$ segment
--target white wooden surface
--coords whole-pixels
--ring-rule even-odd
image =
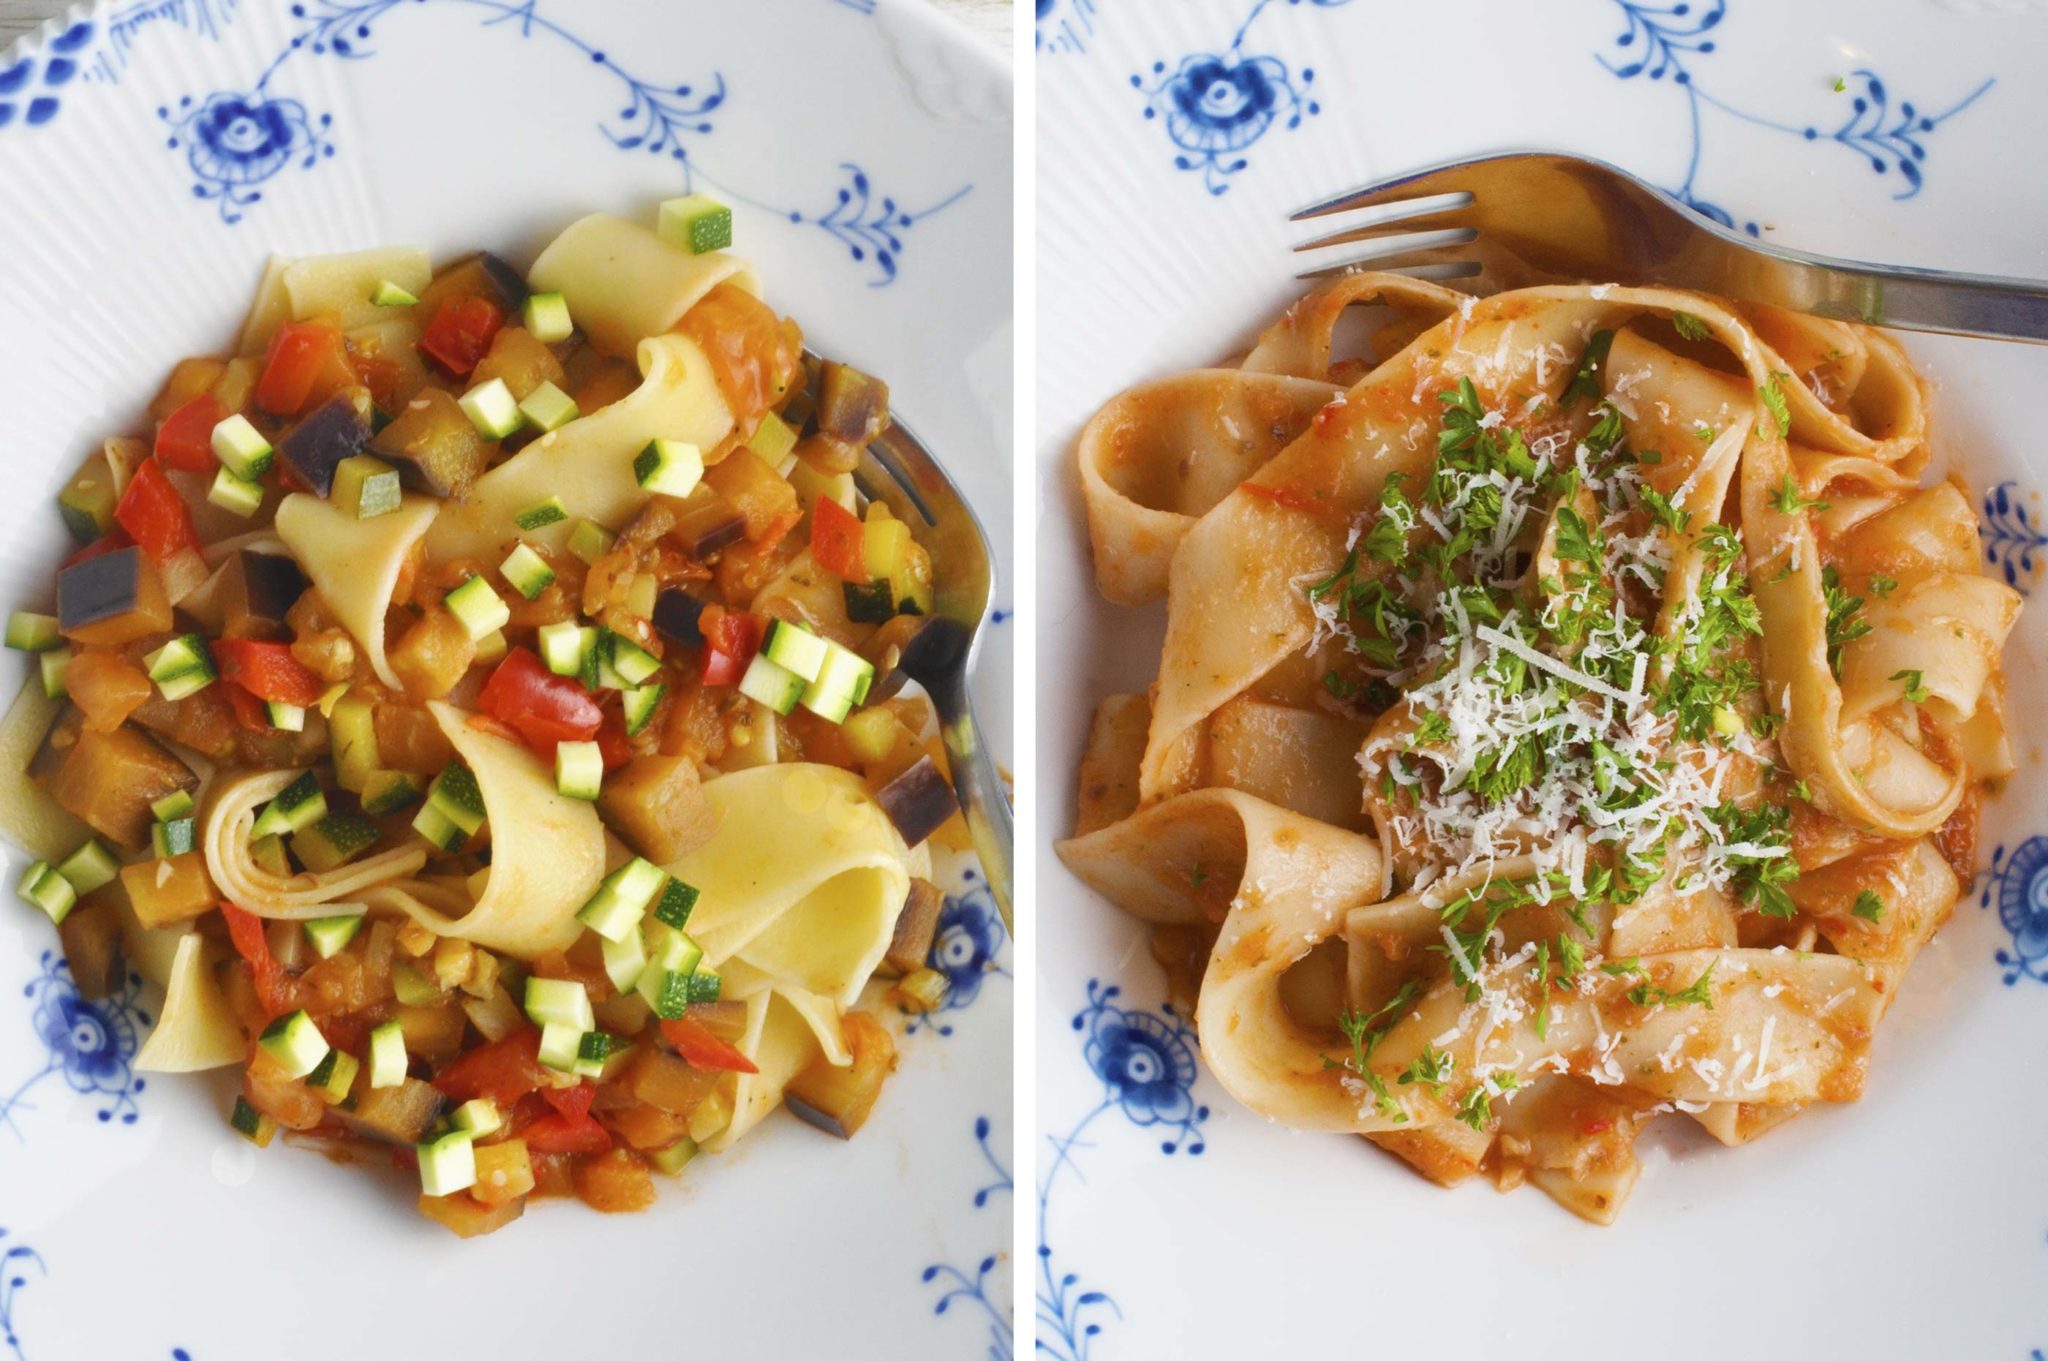
[[[929,0],[937,7],[951,14],[1005,52],[1012,47],[1012,0]],[[0,0],[0,47],[67,7],[68,0]]]

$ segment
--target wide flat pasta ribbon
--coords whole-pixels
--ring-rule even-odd
[[[688,928],[714,967],[745,966],[731,975],[739,992],[772,986],[818,994],[850,1008],[886,952],[912,878],[929,876],[929,850],[908,847],[859,777],[833,767],[803,763],[782,763],[725,774],[701,786],[718,817],[718,830],[707,843],[663,868],[700,891]]]
[[[301,492],[285,496],[276,513],[276,530],[330,610],[357,641],[381,682],[396,691],[404,688],[389,663],[385,645],[385,619],[410,554],[435,521],[440,504],[430,497],[407,493],[396,511],[363,520],[327,499]]]
[[[749,263],[722,250],[696,254],[669,243],[641,225],[607,214],[594,212],[569,225],[537,257],[528,275],[534,292],[561,292],[576,325],[601,349],[620,357],[631,356],[641,340],[670,331],[685,313],[720,283],[729,283],[758,295],[759,280]]]
[[[326,872],[278,876],[257,863],[250,851],[250,828],[259,809],[297,775],[290,771],[242,775],[215,789],[202,813],[201,843],[210,873],[226,899],[263,918],[305,920],[357,907],[405,914],[433,931],[524,959],[568,946],[583,929],[575,914],[597,888],[606,861],[603,828],[590,804],[558,794],[551,774],[525,746],[472,724],[464,711],[436,702],[428,706],[439,726],[476,777],[492,834],[492,857],[483,891],[472,903],[466,892],[416,876],[428,857],[425,848],[414,841]]]

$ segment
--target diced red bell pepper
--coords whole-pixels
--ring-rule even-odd
[[[503,324],[503,313],[496,303],[476,295],[450,298],[441,303],[416,346],[421,354],[452,377],[467,378],[490,348],[496,334]]]
[[[507,653],[478,695],[477,708],[483,714],[508,726],[541,755],[551,758],[559,741],[588,741],[597,735],[604,715],[598,703],[576,678],[554,675],[529,648],[517,647]]]
[[[758,1073],[758,1068],[742,1051],[716,1034],[701,1022],[687,1015],[677,1019],[660,1021],[660,1026],[663,1034],[686,1062],[700,1069],[746,1073]]]
[[[603,721],[595,736],[603,768],[608,771],[624,765],[632,759],[633,751],[628,741],[622,712],[618,707],[605,709]]]
[[[395,410],[401,373],[396,363],[379,355],[359,355],[353,357],[353,365],[363,384],[369,390],[373,404],[380,410],[390,414]]]
[[[811,545],[813,556],[819,564],[844,580],[860,584],[869,582],[863,555],[864,528],[861,521],[837,502],[821,496],[813,505]]]
[[[743,676],[761,645],[766,626],[762,617],[744,612],[726,611],[707,633],[702,676],[704,685],[736,685]]]
[[[223,902],[220,906],[235,950],[249,964],[255,993],[267,1014],[274,1017],[296,1009],[295,989],[284,968],[270,950],[263,919],[231,903]]]
[[[570,1087],[545,1087],[540,1090],[541,1097],[557,1113],[566,1119],[574,1121],[586,1118],[592,1106],[596,1092],[595,1083],[584,1081]]]
[[[223,679],[232,681],[255,697],[306,707],[316,703],[326,688],[320,677],[293,656],[289,644],[246,639],[222,639],[212,644],[211,649]]]
[[[548,1114],[525,1126],[518,1134],[531,1153],[549,1153],[562,1154],[607,1152],[612,1146],[611,1134],[588,1114],[574,1120],[559,1114]]]
[[[296,415],[316,398],[331,395],[322,386],[329,389],[352,380],[343,336],[337,328],[317,323],[295,322],[282,326],[269,346],[264,370],[255,389],[255,400],[263,408],[277,415]]]
[[[226,685],[219,688],[233,712],[237,723],[245,730],[253,732],[268,732],[272,730],[267,710],[262,700],[239,685]]]
[[[524,1026],[508,1035],[459,1056],[436,1075],[432,1084],[445,1095],[458,1102],[486,1096],[503,1109],[509,1109],[521,1098],[545,1086],[549,1074],[537,1059],[542,1034],[537,1027]]]
[[[187,550],[196,550],[199,543],[188,508],[154,458],[139,463],[114,514],[118,522],[159,566]]]
[[[209,393],[201,393],[171,413],[158,428],[153,449],[157,459],[170,468],[193,473],[212,473],[218,462],[211,441],[213,428],[228,415],[223,404]]]

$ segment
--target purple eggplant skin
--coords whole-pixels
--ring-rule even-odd
[[[132,611],[137,606],[143,566],[140,547],[133,546],[85,559],[61,570],[58,576],[59,621],[61,630],[70,631]]]
[[[522,274],[503,259],[488,251],[480,251],[472,259],[497,295],[497,300],[508,315],[516,314],[524,304],[529,294],[529,290]]]
[[[663,636],[683,646],[697,646],[705,642],[699,623],[706,603],[678,587],[662,590],[657,599],[652,618],[653,625]]]
[[[887,784],[877,795],[877,801],[899,832],[906,844],[913,847],[924,841],[959,808],[954,791],[931,757],[926,756]]]
[[[331,493],[335,469],[342,460],[360,453],[371,435],[369,424],[346,392],[330,398],[282,436],[276,450],[300,483],[323,498]]]
[[[243,549],[237,553],[244,583],[247,615],[267,625],[282,626],[290,609],[295,605],[310,583],[294,559],[287,555],[264,553]]]
[[[784,1104],[791,1114],[820,1130],[841,1139],[850,1139],[852,1133],[840,1117],[822,1110],[792,1093],[784,1092]]]

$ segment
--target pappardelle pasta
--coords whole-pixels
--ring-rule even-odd
[[[535,1196],[572,1194],[607,1212],[651,1202],[651,1176],[729,1147],[780,1105],[842,1138],[860,1129],[895,1061],[891,1032],[861,1004],[893,977],[906,1004],[938,1005],[946,978],[925,966],[939,909],[929,842],[965,846],[928,702],[902,689],[896,662],[933,602],[932,562],[905,522],[855,488],[852,469],[889,420],[885,384],[845,365],[813,362],[729,243],[730,213],[702,197],[663,204],[659,231],[599,213],[569,225],[524,274],[486,253],[433,270],[424,251],[398,248],[270,264],[234,352],[180,362],[151,405],[152,437],[106,440],[59,498],[80,547],[56,574],[55,613],[16,612],[6,638],[40,664],[0,729],[13,770],[0,822],[37,860],[20,893],[56,920],[77,986],[94,998],[138,970],[167,990],[136,1067],[150,1073],[242,1066],[232,1125],[260,1145],[280,1127],[334,1150],[382,1142],[420,1173],[419,1210],[464,1237],[501,1228]]]
[[[1974,872],[1979,800],[2013,770],[1999,659],[2020,600],[1984,574],[1972,505],[1954,481],[1930,478],[1926,386],[1881,331],[1666,289],[1542,285],[1475,298],[1401,276],[1360,273],[1317,288],[1264,333],[1242,364],[1167,377],[1116,397],[1085,429],[1077,454],[1101,590],[1120,605],[1166,599],[1167,635],[1154,686],[1100,704],[1081,767],[1078,826],[1059,852],[1080,878],[1153,927],[1153,949],[1196,1021],[1207,1065],[1235,1099],[1285,1125],[1361,1134],[1445,1186],[1485,1172],[1504,1190],[1529,1181],[1584,1218],[1610,1223],[1639,1176],[1634,1140],[1653,1117],[1678,1112],[1733,1146],[1811,1106],[1860,1096],[1878,1021]],[[1367,302],[1382,308],[1368,361],[1332,357],[1338,316]]]

